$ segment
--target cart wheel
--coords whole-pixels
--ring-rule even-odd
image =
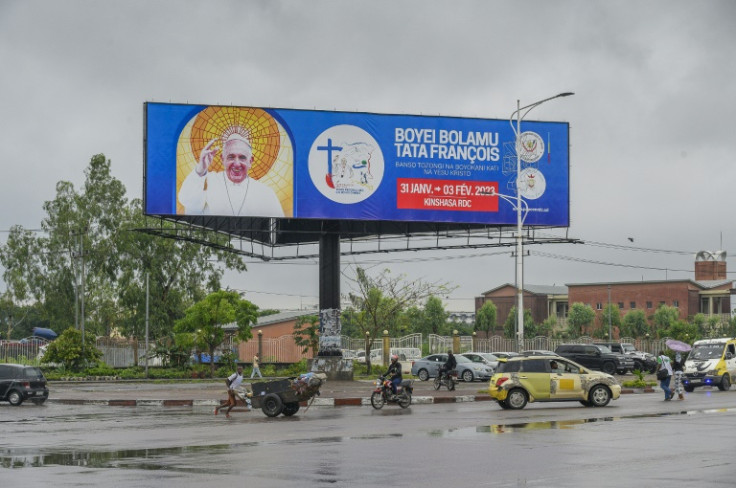
[[[298,402],[291,402],[284,404],[282,414],[285,416],[291,416],[298,412],[300,406]]]
[[[263,398],[262,407],[264,414],[270,417],[275,417],[279,415],[282,411],[284,406],[282,400],[277,394],[272,393],[267,395]]]

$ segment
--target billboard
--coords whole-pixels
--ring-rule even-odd
[[[150,215],[202,215],[414,222],[435,222],[498,225],[516,225],[517,153],[515,135],[508,120],[202,105],[146,103],[144,211]],[[523,121],[518,147],[523,163],[518,185],[525,203],[525,225],[569,227],[569,124],[560,122]]]

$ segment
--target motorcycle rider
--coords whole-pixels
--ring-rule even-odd
[[[449,374],[450,371],[455,369],[457,365],[457,362],[452,352],[449,348],[447,352],[448,356],[447,361],[440,367],[439,372],[440,378],[442,378],[443,373]]]
[[[401,365],[398,361],[398,356],[395,354],[391,355],[390,363],[389,367],[387,371],[383,376],[388,378],[391,382],[391,386],[393,397],[395,398],[397,391],[398,385],[400,385],[402,381],[402,369]]]

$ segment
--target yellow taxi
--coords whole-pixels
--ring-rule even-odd
[[[586,406],[604,407],[620,397],[621,386],[612,375],[587,369],[573,361],[556,356],[530,356],[515,356],[499,362],[498,370],[490,379],[489,394],[503,409],[522,409],[530,402],[577,401]]]

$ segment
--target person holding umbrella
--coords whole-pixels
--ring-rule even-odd
[[[678,396],[678,400],[684,400],[684,391],[682,379],[684,368],[684,362],[682,356],[680,352],[676,352],[675,360],[672,366],[674,373],[674,378],[675,384],[674,388],[675,392]]]
[[[666,341],[667,348],[668,347],[676,352],[675,361],[671,367],[674,371],[675,391],[678,395],[678,400],[684,400],[684,391],[682,378],[684,373],[684,362],[681,353],[690,351],[692,349],[690,345],[686,343],[672,339]]]

